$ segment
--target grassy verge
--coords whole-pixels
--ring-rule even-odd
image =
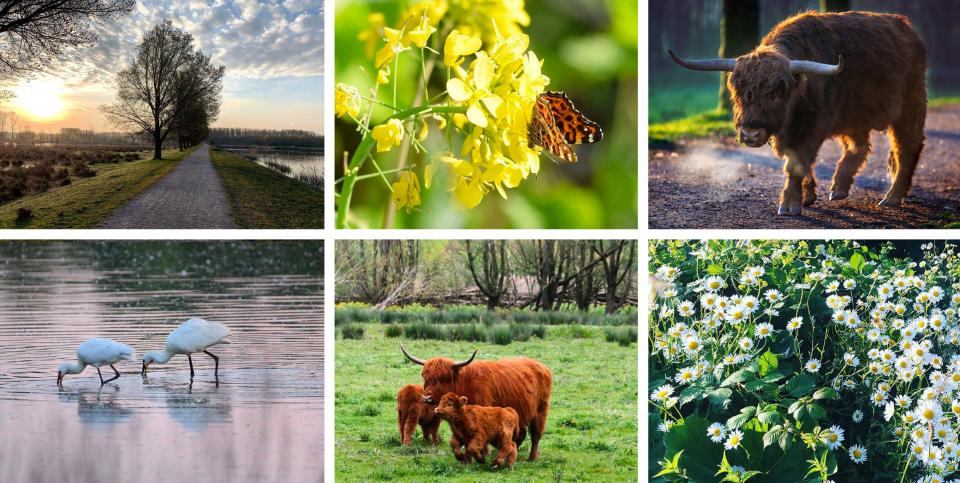
[[[54,189],[44,193],[19,199],[0,207],[0,228],[93,228],[114,211],[168,174],[179,162],[196,148],[183,151],[165,151],[161,160],[146,159],[139,161],[111,164],[94,164],[93,169],[98,173],[95,177],[78,180],[70,185]],[[25,220],[18,220],[16,211],[22,207],[32,211],[32,216]],[[150,158],[153,152],[143,155]]]
[[[226,191],[234,219],[237,225],[243,228],[323,228],[323,196],[320,190],[290,178],[232,153],[211,148],[211,158]]]
[[[652,147],[655,143],[672,142],[682,138],[695,137],[704,137],[714,135],[732,135],[734,131],[733,124],[729,112],[712,110],[684,118],[662,123],[650,124],[649,129],[649,142]]]
[[[950,97],[940,97],[932,98],[928,100],[928,107],[939,107],[956,104],[960,104],[960,96],[952,96]]]
[[[461,465],[455,460],[447,442],[451,433],[446,423],[441,424],[440,435],[443,442],[436,446],[424,443],[418,429],[412,447],[401,446],[397,427],[395,394],[398,389],[407,383],[421,383],[420,368],[406,361],[398,349],[398,339],[387,338],[383,324],[366,324],[363,339],[337,339],[335,414],[336,479],[347,481],[597,481],[621,482],[637,480],[637,345],[625,347],[605,341],[603,328],[579,326],[548,327],[545,337],[503,345],[464,341],[404,340],[404,346],[417,355],[458,357],[479,348],[478,358],[489,359],[522,356],[538,359],[552,369],[554,381],[546,432],[541,442],[540,459],[533,463],[526,461],[529,451],[529,438],[520,446],[517,464],[511,469],[492,471],[485,465]]]

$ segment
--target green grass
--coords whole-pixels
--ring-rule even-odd
[[[716,108],[718,104],[719,78],[715,77],[714,82],[698,84],[685,83],[679,79],[668,86],[650,86],[648,119],[651,124],[664,123],[673,120],[684,118]]]
[[[928,100],[928,107],[939,107],[956,104],[960,104],[960,96],[950,96],[948,97],[938,97],[932,98]]]
[[[242,228],[323,228],[323,196],[322,191],[281,174],[234,154],[211,148],[211,159],[222,181],[226,191],[235,223]]]
[[[486,465],[461,465],[455,460],[447,442],[451,433],[445,422],[440,429],[442,444],[435,446],[424,443],[418,429],[412,447],[400,446],[393,395],[405,384],[422,383],[419,367],[407,361],[399,351],[397,340],[385,338],[385,325],[369,324],[364,340],[338,340],[336,353],[335,444],[336,477],[338,481],[576,481],[636,482],[637,475],[637,346],[623,347],[605,342],[602,328],[583,327],[586,337],[573,339],[567,326],[549,327],[545,339],[534,338],[504,346],[473,342],[403,341],[406,348],[419,357],[437,356],[464,357],[479,348],[477,358],[488,359],[518,356],[535,358],[551,368],[554,380],[546,432],[541,442],[540,459],[533,463],[526,461],[529,451],[529,436],[519,449],[517,464],[511,469],[493,471]]]
[[[711,110],[673,121],[649,125],[649,141],[651,145],[656,142],[675,141],[681,138],[694,137],[704,137],[714,135],[732,135],[734,131],[730,113],[725,111]]]
[[[183,151],[165,150],[161,160],[146,159],[139,161],[110,164],[95,164],[91,166],[97,173],[95,177],[76,180],[70,185],[53,189],[44,193],[22,198],[0,207],[0,228],[93,228],[114,211],[168,174],[179,162],[196,148]],[[18,208],[30,208],[33,216],[27,220],[17,221]],[[152,157],[152,152],[143,154],[145,158]]]

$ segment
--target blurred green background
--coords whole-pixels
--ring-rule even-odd
[[[543,73],[552,79],[547,89],[565,91],[582,113],[602,126],[605,135],[601,143],[574,146],[579,159],[578,163],[555,162],[543,154],[539,174],[528,177],[519,188],[508,190],[506,201],[495,192],[488,194],[477,208],[466,210],[448,193],[449,179],[445,170],[439,170],[431,189],[421,189],[422,203],[413,213],[397,210],[391,228],[636,228],[638,223],[637,69],[638,3],[619,0],[526,1],[531,24],[522,30],[530,37],[530,47],[543,62]],[[402,11],[414,1],[337,1],[334,63],[336,81],[356,86],[365,95],[370,95],[372,61],[365,56],[363,43],[357,40],[358,33],[368,28],[368,16],[372,11],[385,14],[387,26],[396,26]],[[372,178],[356,183],[348,223],[359,228],[383,228],[390,194],[382,179]],[[418,81],[419,57],[410,51],[401,54],[398,105],[409,108]],[[361,139],[353,124],[337,120],[335,125],[336,179],[343,177],[344,151],[352,153]],[[399,148],[376,155],[377,162],[384,171],[398,167]],[[434,153],[446,149],[440,137],[432,134],[425,144]],[[432,96],[444,90],[442,73],[434,73],[430,90]],[[421,178],[426,160],[410,153]],[[387,109],[377,109],[371,127],[386,118]],[[392,98],[392,85],[381,88],[381,98]],[[359,175],[377,172],[368,160]],[[396,174],[387,176],[391,182],[396,181]]]
[[[720,74],[691,72],[673,64],[667,53],[668,48],[686,58],[708,58],[717,57],[721,42],[721,22],[728,7],[742,8],[749,4],[756,5],[759,39],[764,36],[777,24],[793,15],[810,10],[829,11],[861,10],[885,13],[899,13],[907,16],[927,47],[928,63],[927,77],[928,93],[932,105],[960,102],[960,29],[955,28],[960,21],[960,0],[757,0],[749,1],[727,0],[650,0],[649,11],[651,20],[649,32],[650,47],[649,66],[649,121],[651,125],[651,143],[654,131],[667,137],[685,129],[692,135],[699,135],[729,124],[729,115],[701,114],[707,111],[715,111],[718,105],[720,88]],[[685,120],[668,126],[654,125],[679,119]]]

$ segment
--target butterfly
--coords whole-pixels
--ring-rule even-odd
[[[588,119],[579,111],[575,108],[571,100],[562,92],[548,91],[539,95],[533,109],[532,119],[528,127],[528,142],[530,146],[537,145],[562,159],[571,162],[577,162],[577,155],[569,145],[598,142],[603,138],[603,131],[597,123]]]

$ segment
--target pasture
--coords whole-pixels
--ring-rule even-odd
[[[637,344],[625,346],[606,340],[604,327],[577,325],[547,326],[543,338],[534,337],[501,345],[485,342],[451,341],[386,336],[388,324],[365,323],[362,339],[344,339],[338,330],[335,361],[335,459],[337,479],[345,481],[417,481],[442,479],[448,481],[637,481]],[[412,446],[402,447],[397,424],[396,393],[404,384],[421,383],[420,367],[406,360],[399,350],[400,342],[417,357],[465,358],[476,348],[478,360],[520,356],[534,358],[549,366],[553,374],[553,387],[546,431],[540,445],[540,460],[527,462],[530,446],[529,436],[520,447],[516,465],[511,469],[491,470],[488,465],[461,465],[456,461],[447,442],[450,436],[449,426],[444,422],[440,429],[441,445],[425,444],[418,427]]]

